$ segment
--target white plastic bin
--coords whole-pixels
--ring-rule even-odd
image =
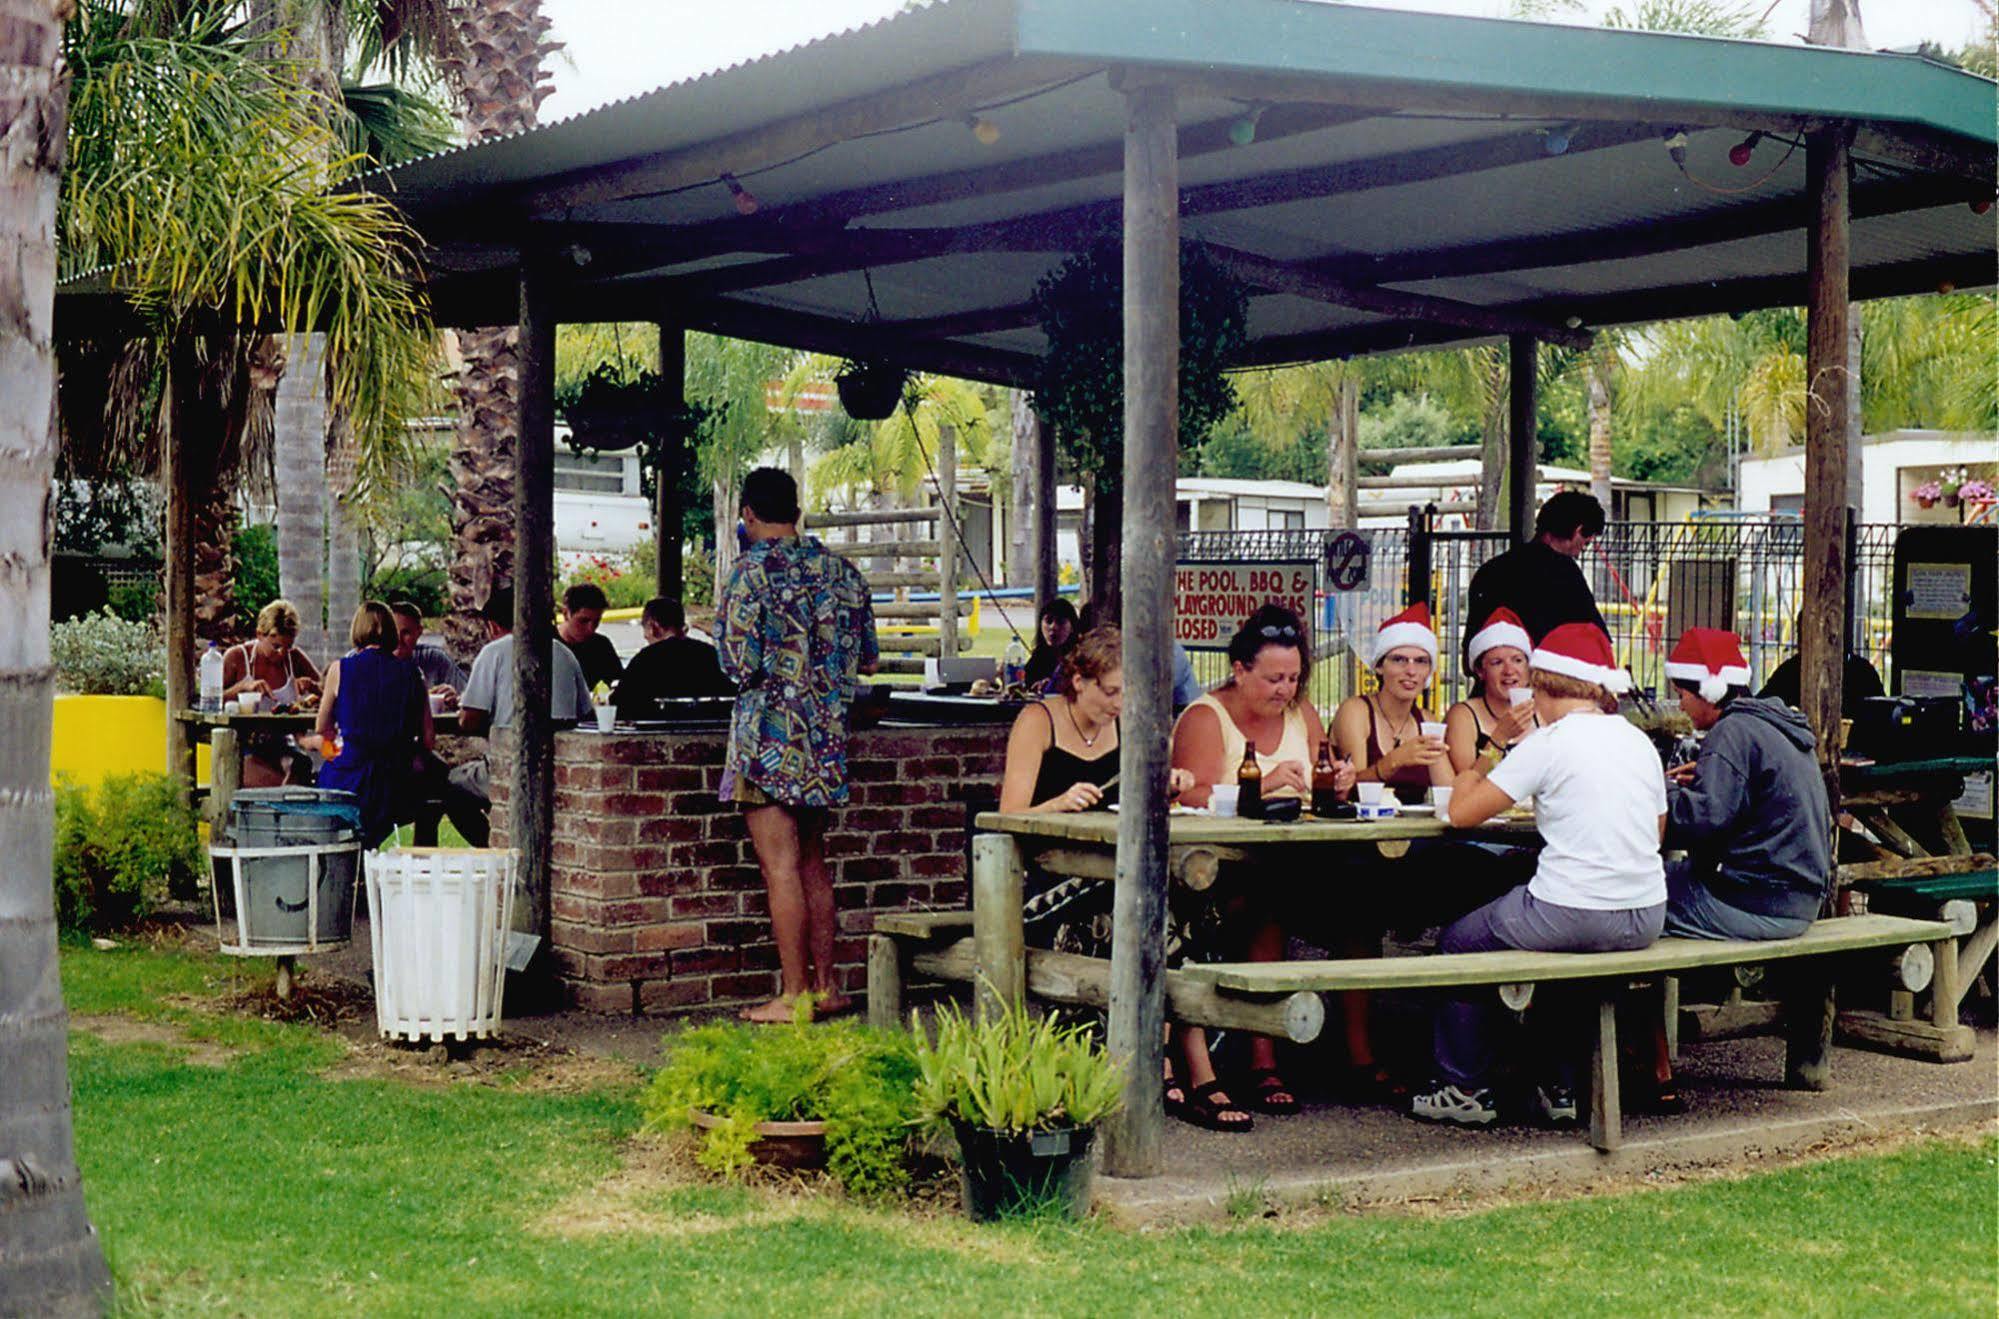
[[[415,1040],[485,1038],[500,1031],[507,937],[510,930],[517,853],[511,850],[415,848],[367,853],[365,859],[378,1029],[385,1037]]]

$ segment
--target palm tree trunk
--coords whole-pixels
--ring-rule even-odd
[[[1032,406],[1032,394],[1024,390],[1011,390],[1009,394],[1012,443],[1012,496],[1007,508],[1004,583],[1010,587],[1032,586],[1036,580],[1034,521],[1037,499],[1038,447],[1049,439],[1043,432]]]
[[[464,365],[456,384],[459,418],[450,466],[457,483],[453,521],[455,546],[449,577],[449,611],[444,628],[448,646],[462,662],[468,662],[485,638],[476,613],[497,581],[511,579],[514,543],[512,505],[515,448],[519,424],[519,354],[516,330],[495,328],[468,332],[459,336]],[[551,91],[544,68],[545,56],[560,47],[544,40],[551,24],[542,14],[540,0],[470,0],[454,9],[459,38],[456,50],[441,60],[445,77],[459,103],[468,142],[477,143],[534,127],[540,101]]]
[[[193,540],[194,564],[194,631],[198,640],[229,644],[238,638],[235,604],[236,563],[232,545],[239,521],[236,503],[236,472],[224,469],[215,452],[221,419],[204,409],[201,414],[204,424],[197,444],[208,452],[204,453],[209,479],[204,488],[192,493],[195,499]]]
[[[298,348],[278,383],[274,427],[274,441],[277,488],[275,503],[280,593],[299,610],[304,625],[296,644],[317,662],[328,653],[324,586],[327,416],[324,388],[324,335],[314,334],[299,337]]]
[[[711,482],[712,506],[715,530],[713,605],[719,608],[729,573],[737,557],[736,529],[739,507],[734,480],[716,480]]]
[[[1334,405],[1328,428],[1328,484],[1329,526],[1340,529],[1353,529],[1358,527],[1357,489],[1358,421],[1359,383],[1353,370],[1345,370],[1337,383]]]
[[[47,0],[0,0],[0,267],[9,273],[0,283],[0,486],[12,515],[0,517],[0,639],[0,968],[0,1196],[0,1303],[31,1313],[99,1314],[110,1300],[110,1277],[86,1211],[74,1152],[66,1058],[67,1025],[57,970],[52,871],[53,798],[49,783],[53,682],[49,643],[49,502],[55,455],[52,317],[56,263],[55,212],[66,125],[66,83],[56,75],[63,7]]]
[[[1096,610],[1096,618],[1103,623],[1117,624],[1121,621],[1122,573],[1121,541],[1123,525],[1123,494],[1120,476],[1109,476],[1095,494],[1091,532],[1092,550],[1091,604]]]
[[[1510,445],[1509,438],[1510,429],[1503,358],[1497,351],[1492,351],[1484,387],[1484,411],[1481,441],[1481,477],[1476,520],[1478,530],[1493,530],[1505,526],[1502,492]]]
[[[328,642],[325,650],[311,657],[322,666],[345,649],[352,619],[362,595],[360,531],[356,515],[348,500],[355,478],[356,456],[351,428],[336,419],[333,445],[328,453],[325,468],[328,499],[328,568],[327,572]]]
[[[1613,509],[1612,490],[1611,411],[1607,363],[1599,352],[1591,351],[1586,364],[1589,416],[1589,438],[1588,449],[1592,493],[1607,514]]]

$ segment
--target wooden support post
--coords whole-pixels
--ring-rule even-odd
[[[1785,1084],[1788,1088],[1821,1091],[1829,1086],[1832,1044],[1836,1017],[1834,982],[1830,974],[1813,959],[1790,969],[1784,999],[1784,1030],[1786,1046]]]
[[[957,498],[957,449],[955,428],[947,424],[940,427],[937,461],[937,497],[940,513],[935,529],[941,548],[938,558],[938,621],[940,656],[951,659],[959,654],[957,618],[958,572],[960,557],[964,552],[959,533]]]
[[[1590,1144],[1599,1151],[1612,1153],[1622,1145],[1621,1102],[1617,1037],[1615,985],[1607,984],[1599,988],[1597,1002],[1597,1029],[1591,1064]]]
[[[1939,940],[1933,947],[1934,965],[1930,986],[1931,1000],[1931,1022],[1940,1032],[1953,1033],[1959,1028],[1959,1013],[1965,980],[1961,976],[1958,939]]]
[[[234,728],[220,727],[213,730],[210,738],[211,758],[211,787],[207,811],[212,843],[228,841],[231,800],[241,786],[242,760],[240,740]],[[179,721],[170,719],[170,725]]]
[[[184,379],[179,369],[181,353],[170,351],[164,411],[167,422],[161,457],[161,482],[165,499],[163,545],[164,659],[167,712],[164,772],[178,782],[184,802],[194,786],[196,763],[192,728],[175,716],[196,704],[193,610],[194,509],[198,493],[190,459],[182,392],[194,388],[191,374]]]
[[[660,373],[663,389],[662,402],[668,413],[665,438],[660,448],[655,501],[655,532],[657,548],[656,594],[675,601],[682,601],[684,588],[683,538],[684,512],[680,495],[680,480],[688,459],[685,426],[685,333],[679,326],[661,322],[658,326]]]
[[[1661,992],[1664,1028],[1669,1062],[1678,1063],[1680,1054],[1680,1005],[1681,985],[1679,976],[1665,976],[1661,983]]]
[[[1175,553],[1179,357],[1180,253],[1175,95],[1170,85],[1137,85],[1127,92],[1123,217],[1124,527],[1124,672],[1128,681],[1120,750],[1121,804],[1118,825],[1108,1046],[1126,1065],[1124,1108],[1107,1130],[1103,1168],[1112,1176],[1152,1176],[1163,1169],[1164,1114],[1162,1088],[1168,821],[1167,787],[1172,685],[1170,609]]]
[[[1804,590],[1800,640],[1801,708],[1815,735],[1822,774],[1833,811],[1839,809],[1838,741],[1846,638],[1847,552],[1848,375],[1851,129],[1838,125],[1807,133],[1807,175],[1813,215],[1807,255],[1806,448],[1802,571]]]
[[[880,1030],[903,1026],[903,989],[905,978],[900,940],[884,934],[873,934],[869,941],[867,968],[867,1011],[869,1025]]]
[[[1328,423],[1328,484],[1329,526],[1339,529],[1353,529],[1358,527],[1358,382],[1350,370],[1343,370],[1337,385],[1332,415]]]
[[[554,642],[553,411],[555,323],[550,302],[549,272],[544,258],[534,253],[523,260],[519,287],[520,421],[514,506],[516,530],[515,571],[513,769],[510,799],[510,840],[518,854],[526,930],[546,937],[550,928],[549,861],[553,823],[554,733],[551,708],[552,647]]]
[[[976,951],[975,1008],[980,1016],[1021,1003],[1025,994],[1023,902],[1024,867],[1016,840],[1008,834],[978,834],[972,841],[973,942]]]
[[[1059,564],[1058,533],[1059,515],[1056,476],[1056,456],[1057,434],[1044,418],[1038,418],[1038,438],[1035,450],[1035,492],[1033,510],[1034,572],[1037,627],[1040,610],[1057,597],[1059,586]]]
[[[1507,471],[1508,528],[1515,542],[1524,542],[1531,537],[1535,513],[1535,495],[1538,472],[1538,415],[1537,388],[1538,340],[1530,334],[1509,335],[1509,456]]]

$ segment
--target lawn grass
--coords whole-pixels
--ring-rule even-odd
[[[269,1314],[965,1314],[1471,1313],[1476,1314],[1826,1313],[1990,1314],[1995,1290],[1995,1141],[1943,1141],[1729,1181],[1434,1217],[1378,1213],[1130,1234],[1102,1223],[975,1226],[948,1216],[861,1207],[827,1196],[701,1183],[655,1156],[632,1171],[636,1092],[628,1085],[554,1094],[507,1082],[422,1084],[329,1075],[326,1041],[307,1027],[263,1023],[224,1067],[198,1065],[170,1047],[73,1038],[72,1075],[87,1197],[128,1309]],[[151,965],[174,992],[199,996],[213,980],[212,961],[156,952],[65,951],[65,988],[77,1002],[116,1012]]]

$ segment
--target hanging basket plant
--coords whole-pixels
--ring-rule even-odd
[[[1103,241],[1071,258],[1037,284],[1034,300],[1047,345],[1035,391],[1037,408],[1059,437],[1066,462],[1085,480],[1098,485],[1123,477],[1123,303],[1121,246]],[[1180,311],[1179,442],[1183,449],[1195,447],[1236,405],[1236,392],[1224,373],[1247,343],[1247,294],[1242,284],[1210,258],[1198,242],[1182,246]]]
[[[902,400],[908,377],[907,370],[884,362],[867,360],[848,360],[835,376],[836,388],[843,408],[852,419],[863,421],[882,421],[892,416]]]
[[[571,431],[571,443],[576,449],[616,453],[640,445],[663,427],[666,420],[660,377],[646,370],[629,377],[614,364],[606,362],[593,369],[561,404],[561,412]]]

